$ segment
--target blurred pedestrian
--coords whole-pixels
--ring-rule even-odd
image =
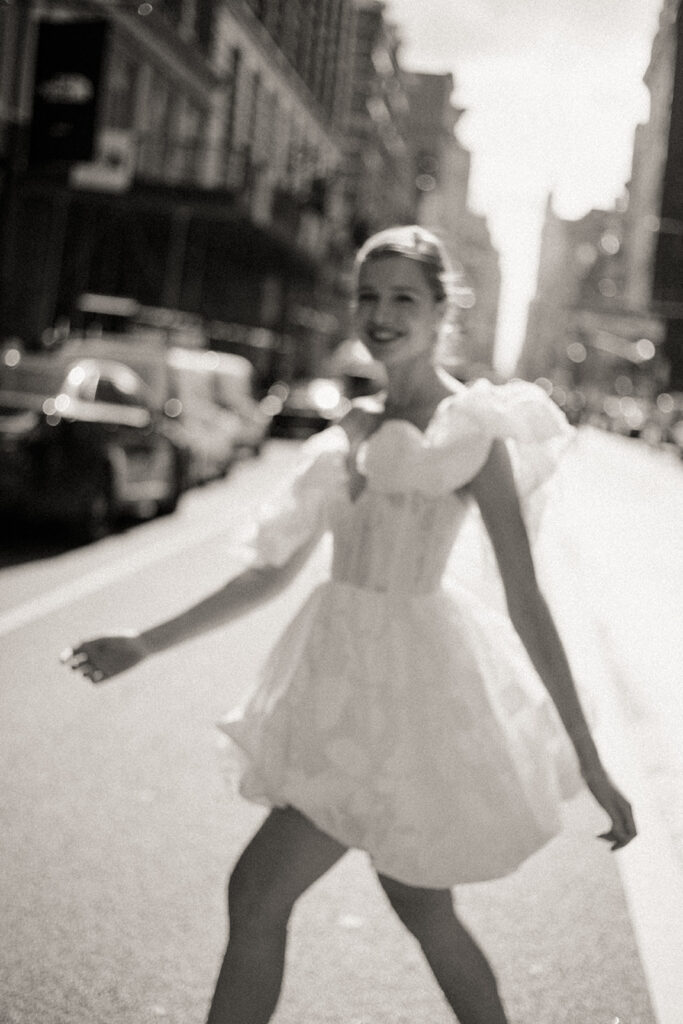
[[[504,1024],[506,1018],[493,971],[455,913],[452,890],[458,884],[495,878],[512,871],[560,830],[560,801],[572,790],[567,757],[610,819],[603,837],[617,850],[630,842],[636,832],[629,804],[607,775],[591,737],[564,650],[537,580],[530,542],[529,512],[573,430],[543,391],[526,382],[459,384],[436,365],[435,348],[450,316],[451,268],[439,239],[418,227],[400,227],[372,236],[356,259],[355,317],[358,335],[387,372],[387,388],[382,398],[357,400],[343,420],[304,444],[300,466],[286,493],[264,510],[250,543],[250,566],[207,599],[149,630],[90,639],[64,654],[66,662],[98,683],[163,650],[224,624],[285,586],[327,529],[335,539],[330,578],[316,588],[272,651],[258,686],[242,706],[219,723],[241,756],[241,793],[272,809],[232,871],[229,886],[230,936],[208,1018],[209,1024],[266,1024],[274,1012],[281,987],[288,919],[296,899],[352,846],[367,851],[391,905],[419,942],[442,991],[461,1024]],[[508,607],[497,606],[457,568],[444,572],[465,521],[479,514],[492,544]]]

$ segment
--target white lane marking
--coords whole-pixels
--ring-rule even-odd
[[[132,555],[128,553],[118,560],[98,568],[84,576],[61,586],[37,598],[25,602],[0,616],[0,636],[6,635],[56,611],[61,610],[75,602],[187,548],[197,546],[207,540],[222,534],[230,533],[231,540],[234,523],[227,517],[217,522],[213,520],[203,531],[195,528],[174,534],[172,539],[165,541],[155,538],[150,549]]]
[[[277,466],[277,478],[263,477],[263,462],[247,465],[239,479],[234,481],[240,490],[229,494],[219,516],[214,508],[208,509],[209,521],[203,528],[195,526],[180,527],[181,532],[174,531],[171,540],[154,537],[145,553],[126,554],[122,558],[55,589],[38,598],[27,601],[0,616],[0,636],[3,636],[71,604],[187,548],[199,546],[207,540],[224,535],[227,542],[227,551],[222,552],[226,562],[226,574],[231,569],[229,549],[238,542],[247,525],[249,512],[260,504],[265,494],[285,475],[296,449],[273,446],[275,465],[271,461],[265,464],[270,472]]]

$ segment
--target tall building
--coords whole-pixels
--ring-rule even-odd
[[[606,396],[618,396],[630,416],[640,422],[641,412],[634,403],[636,399],[652,400],[665,380],[666,370],[661,348],[663,333],[661,321],[646,307],[635,308],[629,293],[629,239],[625,200],[618,202],[612,210],[593,210],[577,220],[565,220],[556,215],[549,200],[543,229],[536,294],[530,306],[525,343],[516,372],[528,379],[547,378],[553,389],[553,396],[572,418],[577,419],[588,413],[602,413]]]
[[[259,345],[293,372],[316,360],[316,349],[341,330],[328,301],[339,249],[348,235],[339,177],[343,157],[342,132],[350,100],[350,60],[356,14],[350,0],[250,3],[225,0],[153,0],[135,5],[97,0],[66,0],[50,4],[11,0],[0,11],[0,157],[2,161],[2,282],[0,335],[16,334],[35,345],[55,319],[69,317],[81,292],[99,292],[131,296],[146,304],[193,311],[216,323],[215,342],[227,346],[257,331]]]
[[[353,56],[355,13],[351,0],[318,0],[312,3],[308,0],[247,0],[248,5],[324,111],[329,121],[340,125],[345,122],[350,101],[351,81],[349,69]]]
[[[661,182],[659,214],[652,289],[653,308],[663,317],[665,324],[664,352],[669,366],[669,386],[672,390],[683,391],[683,8],[678,0],[668,0],[662,13],[658,38],[659,48],[653,53],[652,76],[659,75],[664,79],[663,91],[670,91],[670,99],[666,153]]]
[[[631,175],[625,194],[612,211],[594,210],[575,222],[557,218],[549,201],[543,232],[536,294],[530,306],[525,343],[518,365],[518,373],[532,379],[540,376],[549,378],[575,402],[604,403],[605,396],[620,396],[627,403],[635,396],[650,400],[665,389],[680,389],[683,370],[683,294],[680,284],[683,267],[679,256],[683,208],[680,204],[683,116],[683,74],[681,61],[679,0],[665,0],[645,79],[650,95],[649,121],[636,127]]]
[[[382,0],[355,0],[356,13],[353,51],[351,103],[345,134],[345,200],[352,219],[353,244],[359,245],[372,233],[391,224],[412,222],[415,217],[415,201],[407,133],[409,110],[403,71],[399,61],[400,40],[396,28],[386,20]]]
[[[649,95],[649,115],[647,121],[638,125],[635,132],[628,206],[625,217],[628,248],[625,256],[626,288],[629,304],[634,308],[645,308],[651,303],[654,278],[654,258],[657,245],[672,107],[674,72],[677,52],[676,39],[673,29],[679,0],[667,0],[660,15],[659,28],[653,43],[651,57],[644,79]]]
[[[484,372],[492,367],[500,290],[499,256],[491,242],[486,219],[470,210],[468,200],[471,157],[456,135],[456,125],[464,111],[452,104],[454,81],[452,74],[430,74],[413,72],[405,75],[409,104],[409,115],[407,135],[412,167],[412,178],[418,222],[437,233],[445,243],[457,272],[456,299],[459,308],[451,358],[469,365],[473,373]]]

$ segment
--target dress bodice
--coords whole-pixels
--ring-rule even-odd
[[[353,503],[340,504],[332,514],[331,530],[333,538],[332,579],[373,591],[424,594],[437,589],[466,508],[465,501],[453,493],[434,497],[415,491],[386,494],[367,487]]]
[[[297,473],[284,489],[262,508],[250,542],[252,565],[280,565],[312,537],[330,530],[334,541],[332,579],[372,590],[424,593],[437,589],[453,544],[471,502],[465,490],[486,461],[494,439],[507,441],[523,511],[529,509],[529,498],[553,471],[563,449],[574,433],[563,414],[539,387],[520,381],[498,386],[482,379],[470,387],[461,386],[440,403],[425,431],[404,420],[386,420],[355,449],[341,425],[331,427],[304,444]],[[363,484],[357,497],[351,494],[352,477],[361,476]]]
[[[353,417],[305,442],[295,474],[261,511],[249,547],[251,568],[285,565],[294,553],[308,548],[325,533],[333,537],[331,580],[325,558],[317,559],[312,576],[324,571],[268,657],[259,684],[243,706],[221,721],[221,729],[238,747],[242,761],[241,794],[266,806],[293,807],[340,844],[368,851],[378,872],[408,885],[439,889],[510,873],[558,831],[563,747],[558,743],[559,721],[518,635],[499,605],[495,564],[477,558],[478,539],[486,540],[471,486],[496,438],[507,442],[523,510],[572,432],[559,411],[537,387],[520,383],[495,387],[483,381],[444,399],[424,432],[406,421]]]

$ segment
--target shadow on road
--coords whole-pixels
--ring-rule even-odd
[[[55,556],[81,546],[82,542],[71,532],[64,528],[46,524],[24,523],[2,518],[0,522],[0,569]]]
[[[45,522],[23,522],[0,517],[0,570],[14,566],[49,558],[87,546],[95,541],[85,538],[76,528]],[[123,532],[131,524],[122,523],[111,530],[111,534]]]

